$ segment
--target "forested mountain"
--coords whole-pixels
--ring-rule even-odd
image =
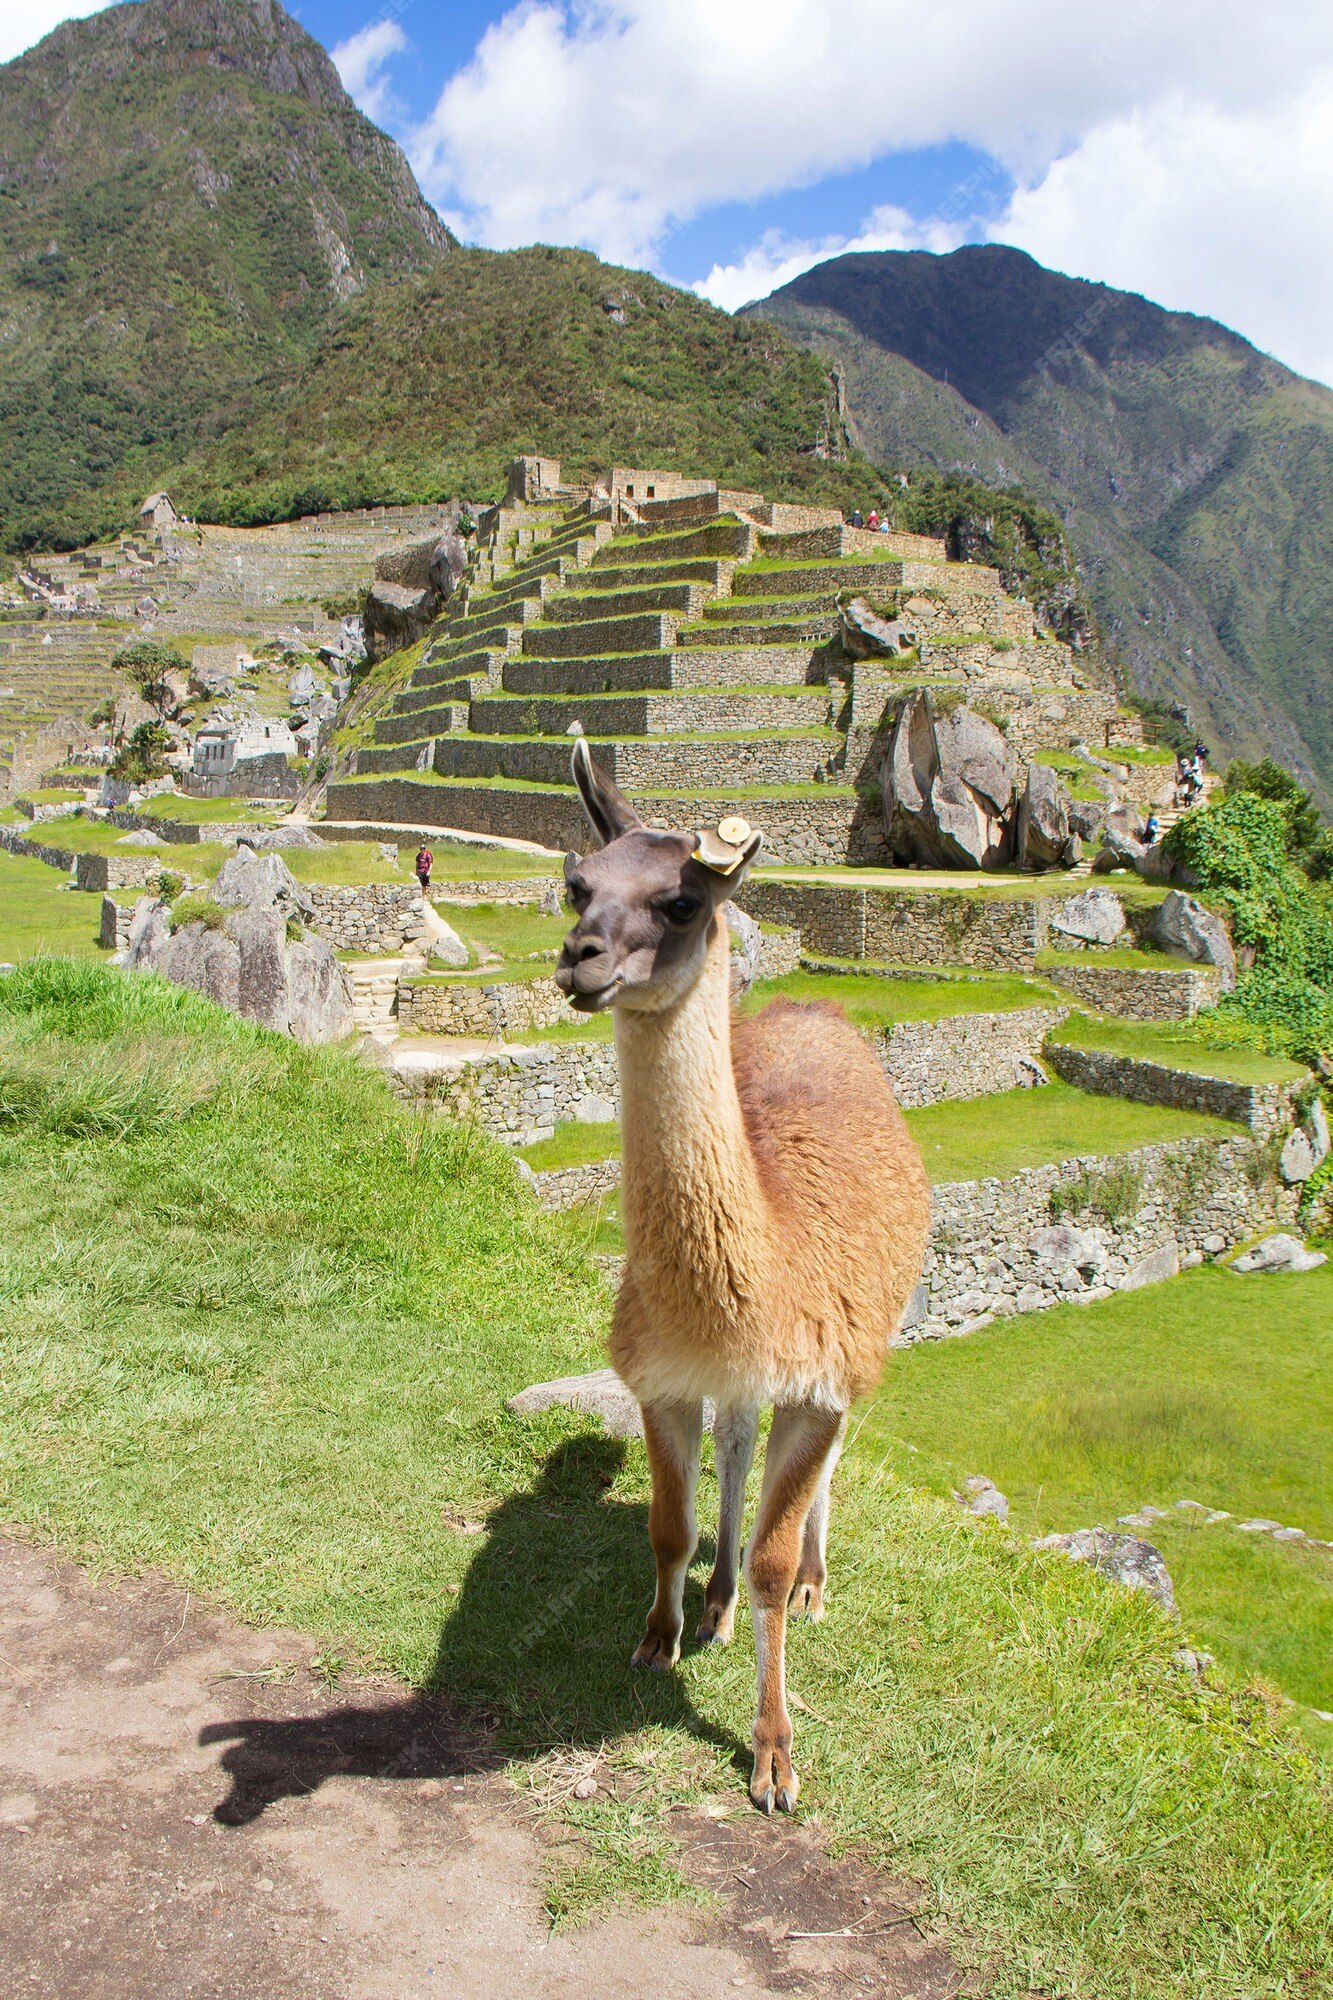
[[[1235,750],[1274,749],[1330,796],[1333,781],[1333,393],[1295,375],[1216,322],[1164,310],[1135,295],[1065,277],[1004,246],[970,246],[946,256],[891,252],[848,255],[816,267],[752,308],[841,371],[851,436],[881,466],[964,470],[998,486],[1014,482],[1055,509],[1066,522],[1100,628],[1141,692],[1185,699],[1199,725]]]

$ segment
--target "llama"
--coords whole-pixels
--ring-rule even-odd
[[[695,838],[648,829],[578,739],[572,771],[602,848],[565,862],[568,897],[577,919],[562,948],[556,980],[579,1012],[613,1011],[624,1120],[621,1206],[628,1258],[613,1317],[610,1359],[641,1405],[652,1479],[649,1531],[657,1569],[656,1594],[632,1665],[666,1671],[679,1660],[686,1575],[697,1544],[695,1507],[704,1397],[713,1398],[721,1516],[698,1642],[725,1643],[733,1636],[746,1482],[763,1404],[774,1405],[759,1510],[743,1564],[756,1638],[758,1690],[751,1797],[761,1812],[792,1811],[799,1793],[784,1686],[787,1613],[823,1616],[829,1491],[851,1402],[874,1385],[921,1269],[930,1212],[925,1171],[878,1062],[838,1007],[775,1001],[751,1019],[731,1018],[729,940],[723,909],[763,843],[740,819]]]

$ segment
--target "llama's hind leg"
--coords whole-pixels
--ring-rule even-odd
[[[804,1527],[800,1559],[789,1607],[793,1614],[816,1623],[824,1617],[827,1574],[826,1551],[831,1482],[841,1454],[847,1419],[844,1415],[824,1463]]]
[[[644,1404],[642,1412],[652,1479],[649,1532],[657,1567],[656,1591],[644,1637],[632,1657],[631,1666],[666,1671],[679,1659],[685,1579],[697,1542],[695,1507],[702,1429],[702,1401]]]
[[[700,1645],[729,1642],[733,1634],[738,1585],[746,1484],[754,1453],[758,1426],[758,1408],[752,1404],[718,1408],[714,1426],[714,1455],[719,1487],[719,1519],[715,1564],[706,1589],[705,1614],[696,1634]]]
[[[793,1810],[800,1786],[791,1762],[792,1731],[785,1695],[785,1642],[788,1605],[800,1562],[804,1526],[823,1468],[842,1427],[839,1413],[802,1406],[776,1409],[767,1449],[764,1482],[755,1529],[747,1551],[745,1569],[755,1631],[758,1675],[758,1707],[753,1732],[754,1764],[749,1793],[762,1812]]]

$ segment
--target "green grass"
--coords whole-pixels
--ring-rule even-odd
[[[595,1363],[608,1306],[581,1250],[588,1219],[543,1220],[498,1146],[395,1104],[376,1075],[336,1052],[298,1050],[153,980],[47,963],[0,982],[0,1076],[28,1079],[0,1125],[0,1189],[7,1224],[0,1273],[0,1501],[6,1517],[112,1568],[154,1568],[256,1623],[309,1631],[327,1652],[441,1688],[460,1710],[487,1714],[520,1770],[572,1745],[602,1746],[617,1783],[565,1811],[552,1910],[568,1917],[613,1894],[664,1895],[680,1888],[670,1849],[676,1811],[714,1793],[741,1810],[754,1679],[747,1619],[730,1652],[689,1655],[671,1677],[629,1675],[649,1584],[644,1453],[564,1411],[520,1423],[503,1403],[522,1384]],[[794,1633],[790,1664],[807,1810],[826,1838],[923,1885],[922,1909],[999,2000],[1040,1992],[1098,2000],[1208,2000],[1316,1992],[1333,1970],[1324,1778],[1295,1731],[1224,1669],[1200,1683],[1172,1660],[1180,1635],[1145,1602],[925,1494],[882,1439],[867,1429],[845,1458],[831,1543],[833,1611],[824,1626]],[[688,1616],[696,1617],[707,1546],[689,1579]]]
[[[0,962],[17,962],[43,954],[90,955],[97,950],[101,896],[70,890],[62,873],[35,859],[14,856],[0,849]]]
[[[546,916],[529,906],[518,904],[481,903],[448,911],[448,920],[469,946],[489,949],[507,960],[521,960],[541,952],[554,957],[569,930],[572,919],[568,916]]]
[[[1088,880],[1064,872],[1036,875],[1013,873],[977,874],[943,870],[892,869],[871,865],[841,864],[820,867],[778,866],[760,867],[755,873],[762,879],[845,887],[886,888],[910,892],[955,894],[969,897],[1034,899],[1081,893],[1088,889]],[[1166,888],[1135,882],[1115,885],[1120,901],[1133,906],[1150,906],[1164,899]]]
[[[530,852],[507,848],[491,848],[455,841],[431,841],[433,859],[432,884],[455,880],[511,880],[529,877],[560,877],[563,865],[562,859],[547,852]]]
[[[173,793],[160,795],[145,801],[138,810],[144,818],[159,818],[186,823],[252,823],[256,825],[278,825],[286,822],[287,814],[279,807],[251,807],[244,798],[203,799]]]
[[[1234,1521],[1258,1516],[1301,1527],[1311,1536],[1333,1538],[1328,1442],[1333,1430],[1333,1381],[1326,1363],[1328,1330],[1333,1321],[1333,1265],[1309,1275],[1252,1282],[1217,1268],[1093,1305],[1016,1318],[978,1339],[920,1346],[897,1358],[866,1423],[866,1442],[912,1446],[912,1472],[946,1494],[973,1471],[991,1476],[1011,1500],[1011,1523],[1022,1536],[1108,1525],[1147,1502],[1171,1512],[1144,1531],[1168,1562],[1187,1627],[1245,1674],[1260,1674],[1294,1701],[1333,1710],[1333,1554],[1237,1533]],[[1231,1512],[1233,1522],[1204,1527],[1200,1513],[1173,1508],[1181,1498]]]
[[[1188,1024],[1153,1023],[1094,1017],[1075,1011],[1046,1038],[1052,1041],[1134,1057],[1144,1061],[1243,1084],[1277,1084],[1303,1081],[1310,1074],[1302,1065],[1253,1050],[1214,1047],[1201,1042]]]
[[[621,1147],[619,1122],[585,1123],[570,1120],[559,1123],[553,1135],[521,1150],[521,1155],[534,1170],[539,1172],[600,1162],[615,1156]]]
[[[1112,946],[1085,950],[1066,950],[1045,947],[1036,954],[1037,967],[1088,967],[1094,969],[1100,966],[1128,969],[1176,972],[1192,970],[1191,960],[1162,951]]]
[[[1236,1137],[1237,1126],[1200,1114],[1093,1095],[1056,1082],[1043,1087],[938,1104],[904,1114],[920,1146],[930,1178],[935,1183],[990,1177],[1007,1177],[1027,1168],[1083,1156],[1121,1153],[1158,1141],[1199,1136]]]
[[[856,1026],[868,1028],[887,1027],[898,1021],[933,1020],[964,1013],[1000,1012],[1061,1003],[1047,984],[1018,975],[979,976],[973,979],[900,978],[799,972],[756,984],[741,1010],[751,1014],[776,996],[798,1001],[830,1000],[842,1006]]]

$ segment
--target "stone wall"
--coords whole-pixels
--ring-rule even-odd
[[[359,951],[372,955],[398,954],[407,943],[421,942],[426,936],[424,899],[417,883],[370,883],[351,886],[303,883],[302,887],[314,906],[308,928],[339,950]]]
[[[845,959],[868,958],[901,965],[967,966],[1004,970],[1032,970],[1047,935],[1048,901],[1037,897],[981,897],[946,891],[909,891],[849,884],[789,883],[750,878],[737,899],[756,919],[799,929],[806,953]]]
[[[476,1123],[505,1143],[521,1146],[551,1135],[558,1121],[615,1116],[617,1081],[614,1043],[590,1042],[515,1046],[437,1069],[388,1074],[392,1085],[403,1097],[427,1101],[461,1120]]]
[[[570,1017],[569,1003],[549,976],[532,979],[485,982],[439,978],[401,979],[398,991],[398,1019],[403,1034],[484,1037],[516,1036],[551,1026]]]
[[[902,1108],[915,1108],[940,1102],[984,1096],[1044,1081],[1041,1060],[1045,1035],[1064,1018],[1064,1010],[1033,1008],[1004,1013],[960,1015],[929,1021],[900,1022],[871,1037]]]
[[[478,904],[531,904],[548,909],[552,913],[562,908],[562,883],[558,876],[534,876],[503,879],[447,879],[432,885],[429,898],[434,905],[472,906]]]
[[[451,827],[530,842],[556,850],[586,851],[593,838],[573,787],[523,791],[425,782],[406,777],[331,783],[326,799],[329,818],[380,822],[391,836],[396,826],[430,827],[436,834]],[[825,864],[852,861],[887,865],[889,858],[878,809],[847,790],[828,786],[816,798],[756,797],[744,800],[745,815],[765,833],[767,858],[779,864]],[[691,832],[718,821],[719,799],[683,797],[639,800],[647,825]],[[775,923],[798,921],[775,912]]]
[[[1299,1197],[1277,1180],[1271,1143],[1240,1136],[1220,1143],[1209,1139],[1164,1142],[1111,1158],[1081,1158],[1026,1170],[1010,1178],[939,1185],[932,1193],[932,1238],[923,1278],[905,1319],[900,1344],[979,1330],[996,1318],[1077,1300],[1096,1299],[1174,1274],[1182,1262],[1215,1257],[1273,1224],[1291,1224]]]
[[[101,906],[98,943],[104,948],[110,950],[124,950],[128,947],[130,927],[136,905],[126,902],[118,903],[112,896],[103,894]]]
[[[572,1167],[537,1173],[534,1178],[539,1205],[547,1211],[558,1211],[596,1200],[601,1200],[613,1194],[619,1185],[620,1162],[617,1154],[605,1160]]]
[[[117,887],[156,888],[165,865],[162,859],[152,852],[111,856],[62,848],[34,840],[11,827],[0,826],[0,846],[17,855],[37,859],[55,868],[72,873],[75,885],[80,891],[97,892]]]
[[[1222,989],[1219,969],[1205,964],[1168,969],[1122,967],[1091,962],[1085,966],[1064,964],[1043,968],[1044,976],[1093,1008],[1119,1017],[1146,1020],[1191,1019],[1203,1008],[1217,1004]]]
[[[1204,1113],[1245,1125],[1258,1136],[1267,1137],[1294,1121],[1293,1086],[1276,1084],[1246,1085],[1161,1065],[1111,1051],[1082,1048],[1053,1041],[1045,1050],[1044,1060],[1062,1079],[1085,1091]]]

